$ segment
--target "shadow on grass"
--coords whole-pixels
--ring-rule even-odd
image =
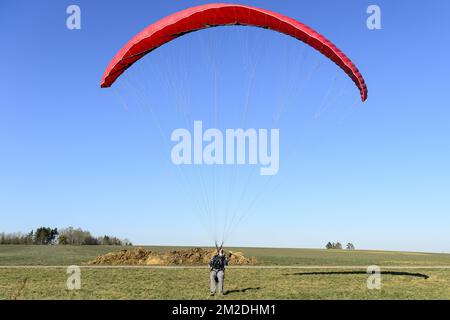
[[[252,291],[254,290],[256,291],[261,289],[261,287],[253,287],[255,288],[250,287],[248,288],[241,289],[227,290],[226,293],[227,295],[233,293],[244,293],[248,291]]]
[[[332,271],[328,272],[303,272],[288,274],[282,274],[285,276],[293,275],[298,276],[319,275],[351,275],[368,274],[367,272],[363,271]],[[426,279],[430,278],[429,277],[428,275],[419,273],[402,272],[390,271],[381,271],[382,276],[383,275],[405,276],[407,276],[416,277]]]

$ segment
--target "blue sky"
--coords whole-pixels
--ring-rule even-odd
[[[266,30],[238,27],[216,28],[187,35],[153,52],[133,67],[110,89],[99,89],[100,78],[109,61],[130,38],[149,24],[171,13],[205,1],[121,1],[6,1],[0,3],[1,66],[0,147],[0,232],[27,231],[42,225],[83,227],[97,234],[114,234],[140,244],[211,245],[210,233],[220,234],[221,224],[232,213],[244,217],[227,239],[228,245],[298,247],[322,247],[328,241],[353,242],[357,248],[450,252],[450,148],[448,59],[449,42],[443,37],[450,29],[448,0],[434,1],[432,7],[420,1],[375,1],[382,9],[382,30],[370,31],[366,27],[368,1],[241,1],[288,15],[312,27],[330,39],[355,62],[366,80],[369,90],[368,102],[358,103],[358,92],[349,79],[332,63],[310,48],[288,37]],[[269,180],[253,174],[254,167],[182,168],[182,172],[170,162],[170,131],[188,125],[179,110],[189,110],[192,120],[203,120],[206,126],[224,128],[247,127],[272,128],[274,111],[281,105],[284,113],[275,126],[280,129],[280,173]],[[66,7],[71,4],[80,5],[82,15],[82,29],[70,31],[66,27]],[[249,96],[248,118],[242,122],[242,111]]]

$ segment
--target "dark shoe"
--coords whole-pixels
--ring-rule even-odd
[[[216,294],[212,292],[211,291],[210,296],[214,296]]]

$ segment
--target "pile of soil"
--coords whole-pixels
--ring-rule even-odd
[[[88,262],[89,265],[158,265],[162,266],[179,265],[187,265],[191,266],[200,265],[207,265],[212,258],[216,254],[216,250],[207,250],[199,248],[165,251],[166,252],[157,252],[140,248],[134,249],[126,249],[109,253],[99,256],[94,260]],[[246,258],[243,253],[229,251],[225,253],[230,265],[250,265],[257,264],[257,260],[254,258]]]
[[[88,262],[87,264],[92,265],[145,265],[147,260],[152,253],[152,251],[139,248],[134,249],[126,250],[128,249],[112,252],[102,255],[98,256],[97,258],[93,260]]]

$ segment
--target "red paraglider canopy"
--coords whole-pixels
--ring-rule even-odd
[[[101,83],[101,88],[110,87],[121,74],[135,62],[151,51],[168,42],[187,33],[211,27],[230,25],[242,25],[259,27],[274,30],[293,37],[311,46],[336,63],[354,82],[359,89],[362,101],[367,100],[367,88],[364,80],[359,71],[349,58],[332,43],[320,34],[307,26],[291,18],[268,10],[237,4],[207,4],[186,9],[168,16],[149,26],[139,33],[124,46],[111,61],[104,74]]]

